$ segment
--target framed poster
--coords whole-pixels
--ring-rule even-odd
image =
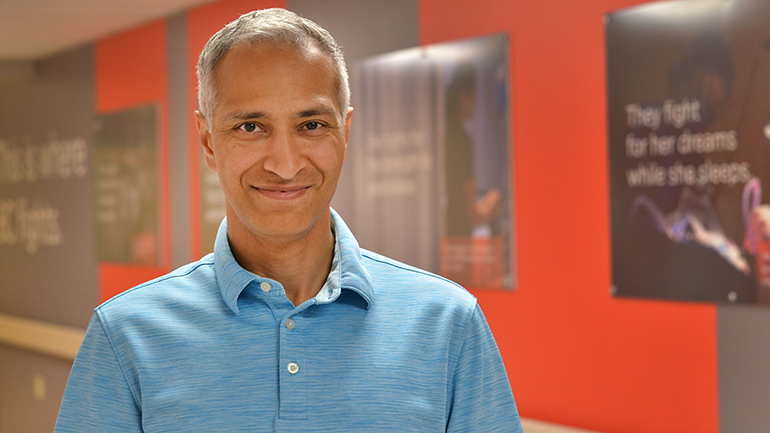
[[[508,85],[508,35],[496,35],[405,50],[366,59],[353,66],[351,75],[354,115],[347,161],[354,178],[354,230],[362,246],[447,277],[467,287],[513,290],[516,278],[513,243],[514,239]]]
[[[161,239],[159,218],[158,109],[154,104],[97,116],[94,138],[93,162],[94,202],[94,220],[96,236],[96,254],[99,262],[117,263],[148,266],[161,266]]]
[[[620,296],[723,302],[770,303],[770,206],[761,189],[770,187],[770,3],[756,0],[682,0],[647,4],[609,14],[606,18],[613,291]]]

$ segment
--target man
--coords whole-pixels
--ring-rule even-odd
[[[521,432],[519,419],[500,355],[475,299],[460,287],[441,278],[359,248],[352,234],[329,205],[339,177],[349,136],[351,114],[346,69],[339,49],[326,31],[286,10],[274,9],[245,14],[212,37],[200,55],[198,131],[208,166],[217,172],[227,200],[227,217],[220,227],[213,255],[115,297],[96,309],[69,380],[56,426],[56,432],[409,432]]]

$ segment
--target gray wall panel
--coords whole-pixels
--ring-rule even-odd
[[[718,353],[720,416],[720,432],[733,433],[751,433],[767,431],[770,424],[770,412],[768,405],[770,398],[770,309],[759,307],[733,306],[720,305],[717,310],[718,330]]]
[[[0,345],[0,433],[27,433],[52,432],[60,403],[72,363],[70,362],[7,347]]]
[[[29,77],[0,84],[0,212],[0,312],[77,327],[85,328],[98,298],[97,267],[94,251],[90,150],[94,103],[94,54],[92,46],[86,46],[31,64]],[[19,167],[23,168],[23,178],[14,174]],[[73,163],[73,158],[80,158],[81,163]]]
[[[6,65],[0,80],[0,150],[0,253],[0,313],[85,328],[98,299],[98,272],[94,251],[90,155],[92,123],[94,115],[94,55],[92,46],[87,46],[34,63]],[[70,368],[70,362],[0,345],[0,429],[3,433],[48,432],[52,431]],[[24,151],[24,180],[11,175],[18,167],[18,160],[13,152]],[[73,149],[86,150],[84,164],[72,164]],[[52,225],[61,237],[33,240],[29,233],[51,236]]]
[[[418,19],[418,8],[416,0],[391,0],[387,1],[361,0],[352,2],[348,0],[288,0],[287,5],[289,9],[317,23],[329,31],[344,51],[348,64],[366,57],[415,46],[419,44]]]
[[[187,67],[187,49],[186,14],[182,13],[168,18],[167,46],[168,50],[168,86],[169,104],[168,108],[169,130],[169,155],[171,234],[171,266],[175,268],[194,260],[192,255],[190,201],[191,190],[189,169],[190,165],[190,141],[189,126],[193,116],[190,111],[189,96],[189,77]]]

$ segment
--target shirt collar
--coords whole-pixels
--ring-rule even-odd
[[[332,302],[339,296],[341,290],[350,290],[356,293],[366,301],[368,309],[374,299],[374,292],[369,274],[364,266],[359,245],[352,233],[343,220],[335,210],[331,208],[331,229],[335,234],[335,249],[332,269],[324,286],[315,299],[318,304]],[[235,259],[230,248],[227,233],[227,217],[220,224],[215,243],[214,254],[216,278],[223,300],[234,313],[239,314],[237,300],[245,288],[253,281],[260,281],[261,277],[242,268]]]
[[[339,285],[340,289],[347,289],[359,294],[367,302],[367,309],[374,301],[374,291],[370,275],[364,265],[359,245],[356,239],[339,214],[333,209],[331,209],[331,219],[332,229],[335,234],[335,255],[339,257],[339,274],[340,278]]]

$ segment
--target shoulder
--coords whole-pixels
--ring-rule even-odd
[[[410,300],[414,302],[441,303],[447,305],[454,305],[463,309],[472,310],[476,308],[476,298],[462,286],[448,279],[424,270],[367,250],[362,249],[361,252],[365,266],[370,274],[378,297],[384,294],[397,294],[401,300]]]
[[[95,311],[101,319],[116,315],[121,315],[133,311],[143,311],[149,314],[155,309],[161,309],[186,303],[209,292],[219,294],[215,276],[213,255],[209,254],[198,261],[183,266],[169,273],[136,286],[109,299],[97,307]]]

